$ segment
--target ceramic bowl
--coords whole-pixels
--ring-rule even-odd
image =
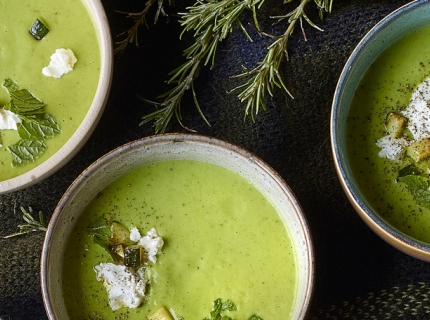
[[[332,107],[331,122],[331,137],[332,151],[338,176],[345,192],[354,208],[367,225],[378,235],[391,245],[409,255],[423,260],[430,261],[430,245],[415,239],[402,232],[386,221],[365,197],[357,182],[350,165],[350,159],[347,150],[347,125],[350,108],[355,92],[364,76],[378,56],[394,43],[406,35],[420,28],[430,24],[430,3],[426,1],[413,1],[390,14],[371,29],[354,50],[343,69],[335,93]]]
[[[254,155],[236,146],[220,140],[203,136],[191,134],[167,134],[144,138],[127,144],[116,149],[102,157],[85,170],[72,184],[61,199],[52,216],[44,242],[41,263],[41,278],[44,303],[50,319],[68,319],[64,304],[62,292],[62,264],[66,241],[74,225],[85,207],[101,190],[114,180],[135,168],[165,160],[195,160],[215,164],[233,171],[250,181],[276,208],[290,234],[295,249],[298,277],[298,283],[292,319],[303,319],[308,308],[313,288],[314,272],[314,257],[312,241],[306,220],[301,208],[291,190],[277,173],[261,160]]]
[[[72,135],[60,149],[45,161],[33,169],[15,177],[6,180],[0,181],[0,194],[15,191],[32,185],[41,181],[54,173],[69,161],[81,148],[89,138],[99,121],[103,112],[108,96],[111,84],[113,68],[113,54],[111,36],[109,24],[105,13],[104,8],[99,0],[82,0],[92,19],[99,39],[99,43],[101,62],[99,79],[94,98],[83,120]],[[12,166],[10,170],[14,169]]]

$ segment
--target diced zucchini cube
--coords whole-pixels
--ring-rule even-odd
[[[124,258],[125,252],[125,247],[122,245],[114,245],[116,246],[111,246],[111,251],[117,255],[122,258]]]
[[[388,133],[392,138],[396,139],[401,137],[403,133],[403,131],[406,126],[408,119],[396,113],[392,112],[388,114],[386,122],[386,128]]]
[[[417,141],[410,145],[407,149],[407,155],[411,157],[415,162],[419,162],[429,157],[430,155],[430,138],[424,138],[424,139]]]
[[[111,245],[117,245],[121,244],[126,245],[131,244],[130,236],[130,232],[126,227],[121,224],[117,222],[112,222],[110,227],[112,234],[111,238],[109,238],[109,241]]]
[[[161,308],[157,310],[148,317],[148,320],[174,320],[174,319],[171,314],[165,307],[161,307]]]
[[[48,34],[49,30],[47,27],[41,20],[37,19],[36,19],[29,31],[30,33],[36,40],[40,40]]]
[[[145,252],[142,246],[138,245],[132,245],[126,247],[124,253],[124,265],[128,267],[136,268],[137,267],[141,264],[144,259],[145,255]]]

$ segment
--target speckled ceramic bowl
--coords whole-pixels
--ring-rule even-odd
[[[430,245],[415,239],[398,230],[386,221],[370,203],[363,194],[351,169],[349,156],[347,150],[347,124],[350,107],[356,90],[368,69],[381,53],[402,37],[420,28],[430,24],[430,1],[413,1],[390,14],[379,23],[365,36],[352,53],[343,70],[337,86],[332,108],[331,123],[331,136],[332,150],[337,171],[342,185],[351,203],[360,216],[372,230],[391,245],[409,255],[423,260],[430,261]]]
[[[301,208],[291,190],[277,173],[261,160],[254,155],[234,145],[212,138],[190,134],[165,134],[146,138],[129,143],[114,150],[101,158],[84,171],[74,182],[63,196],[53,214],[44,243],[41,262],[41,272],[42,292],[47,313],[50,319],[68,319],[64,304],[62,292],[62,264],[66,241],[73,227],[79,216],[90,201],[103,189],[114,180],[133,169],[159,161],[180,159],[201,161],[219,165],[235,172],[247,179],[272,203],[279,213],[289,232],[294,246],[297,269],[297,288],[292,319],[303,319],[308,309],[313,288],[314,274],[314,260],[313,247],[307,223]]]
[[[51,156],[34,168],[10,179],[0,181],[0,193],[5,193],[15,191],[30,186],[43,180],[54,173],[69,161],[81,148],[89,138],[99,121],[103,112],[108,96],[111,84],[113,68],[113,54],[111,36],[109,24],[105,13],[104,8],[99,0],[83,0],[83,3],[86,7],[93,21],[99,41],[101,63],[99,79],[94,98],[83,120],[72,135],[60,149]],[[81,61],[78,55],[78,63]],[[9,170],[15,170],[12,166]],[[60,46],[66,44],[58,44]],[[63,79],[55,79],[60,81]]]

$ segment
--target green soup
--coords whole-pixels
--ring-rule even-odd
[[[209,316],[213,301],[218,298],[225,300],[230,299],[238,306],[238,310],[228,314],[236,319],[247,319],[255,313],[266,320],[290,318],[297,284],[297,278],[295,255],[288,233],[276,210],[260,192],[244,178],[222,167],[197,161],[176,160],[157,163],[134,170],[118,179],[106,188],[88,205],[69,238],[63,266],[63,289],[65,302],[71,319],[145,319],[148,315],[162,306],[173,309],[177,315],[187,320],[197,320]],[[165,242],[162,252],[151,271],[152,275],[146,301],[137,309],[121,309],[114,312],[109,308],[107,294],[102,283],[98,282],[93,267],[101,262],[110,262],[110,257],[102,248],[92,242],[84,229],[101,214],[109,215],[127,227],[137,226],[143,235],[154,227]]]
[[[0,149],[0,180],[10,179],[26,172],[40,164],[60,149],[74,133],[86,115],[95,94],[100,74],[100,54],[99,43],[93,22],[83,2],[76,0],[59,1],[55,0],[41,0],[37,1],[19,0],[0,0],[0,85],[8,78],[18,83],[20,89],[27,89],[34,95],[46,103],[45,112],[53,116],[60,125],[61,133],[45,141],[48,147],[46,152],[34,162],[20,167],[11,167],[12,157],[6,148],[19,140],[18,132],[11,130],[4,130],[0,133],[3,145]],[[70,48],[74,53],[78,60],[71,72],[58,79],[44,76],[41,69],[50,63],[50,56],[59,48]],[[29,30],[36,19],[40,19],[46,23],[50,31],[45,38],[37,41],[30,35]],[[6,90],[0,86],[0,107],[9,102],[9,96]]]
[[[430,44],[429,39],[430,25],[412,33],[401,39],[385,51],[373,64],[364,77],[356,91],[349,114],[347,128],[347,142],[349,158],[357,182],[367,199],[383,218],[399,230],[419,240],[430,243],[430,210],[417,205],[405,184],[396,182],[400,169],[413,162],[407,158],[399,162],[394,162],[378,156],[379,149],[375,144],[377,140],[387,135],[384,124],[388,113],[401,109],[408,105],[413,91],[424,79],[430,76]],[[421,168],[430,168],[430,163],[428,159],[419,164]]]

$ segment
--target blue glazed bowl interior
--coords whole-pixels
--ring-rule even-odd
[[[430,24],[430,3],[426,1],[414,1],[402,7],[388,16],[375,26],[363,39],[355,49],[348,60],[341,74],[333,101],[331,120],[331,131],[332,149],[339,176],[345,190],[350,200],[356,208],[360,208],[362,213],[372,220],[377,226],[394,239],[403,242],[403,246],[412,246],[416,249],[426,251],[430,255],[430,246],[407,235],[390,225],[381,217],[367,200],[359,188],[349,164],[346,142],[346,130],[349,111],[356,90],[368,69],[381,53],[402,37],[420,28]]]

